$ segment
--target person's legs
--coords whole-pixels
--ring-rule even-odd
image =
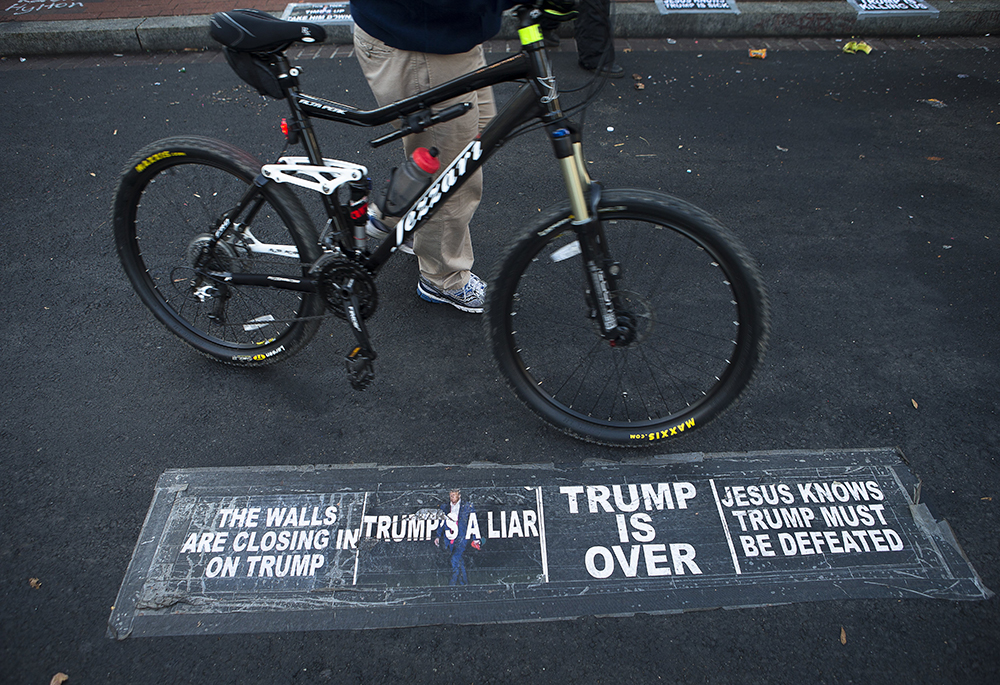
[[[458,585],[467,585],[468,581],[466,569],[464,563],[463,555],[465,546],[460,546],[456,545],[455,550],[452,555],[451,562],[453,572],[449,584],[453,586]]]
[[[574,21],[579,65],[589,70],[600,68],[608,71],[614,63],[614,45],[610,22],[610,0],[580,0],[578,7],[579,14]]]
[[[359,62],[379,105],[383,106],[441,84],[484,65],[485,60],[481,46],[461,55],[436,55],[395,50],[355,27],[355,46]],[[414,236],[414,250],[418,257],[421,275],[434,286],[443,290],[456,290],[467,284],[474,259],[469,223],[482,197],[482,172],[477,170]],[[469,102],[473,106],[471,111],[458,118],[404,138],[404,149],[408,157],[418,147],[438,147],[442,170],[477,136],[482,126],[496,113],[491,89],[484,89],[440,104],[439,109],[462,102]]]

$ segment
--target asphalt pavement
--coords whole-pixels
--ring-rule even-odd
[[[117,264],[108,216],[117,178],[127,158],[149,141],[189,132],[224,139],[267,159],[279,153],[281,108],[241,84],[216,53],[7,58],[0,65],[4,109],[2,297],[0,304],[5,390],[0,401],[0,443],[6,468],[0,487],[0,665],[2,683],[45,683],[61,672],[73,683],[434,682],[995,683],[1000,672],[1000,612],[996,598],[965,603],[930,599],[838,600],[666,615],[605,616],[539,623],[110,640],[106,625],[159,476],[170,468],[327,464],[577,464],[637,459],[636,453],[575,442],[538,422],[507,391],[495,370],[480,320],[416,298],[414,263],[396,259],[379,278],[381,307],[370,323],[380,355],[374,386],[361,393],[350,390],[341,363],[351,339],[344,327],[327,323],[305,352],[282,364],[253,372],[232,370],[200,357],[164,330],[140,304]],[[836,38],[773,41],[764,60],[748,57],[749,42],[691,38],[630,46],[617,55],[628,77],[610,82],[585,114],[585,146],[594,175],[607,185],[657,189],[691,200],[737,232],[761,265],[773,306],[772,346],[756,381],[741,403],[709,426],[640,456],[802,449],[898,447],[922,482],[922,501],[947,522],[988,589],[1000,588],[996,536],[1000,482],[998,311],[997,157],[1000,150],[1000,52],[994,38],[871,40],[871,54],[845,54]],[[486,193],[473,228],[478,272],[487,275],[515,231],[562,192],[537,131],[511,141],[486,168]],[[353,57],[326,47],[297,55],[308,90],[360,106],[374,104]],[[363,130],[322,125],[327,154],[387,171],[399,150],[369,151]],[[586,77],[567,51],[555,55],[567,106]]]

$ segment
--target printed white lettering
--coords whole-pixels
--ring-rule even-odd
[[[336,521],[337,517],[337,507],[332,505],[325,508],[324,517],[321,525],[329,526],[333,525]]]
[[[475,512],[471,512],[469,516],[465,538],[467,540],[474,538],[481,539],[481,536],[479,527],[477,514]],[[516,517],[516,511],[511,513]]]
[[[524,537],[517,511],[511,511],[508,526],[507,534],[509,538],[518,537]]]
[[[587,491],[588,507],[590,513],[598,513],[598,504],[602,507],[604,511],[610,513],[614,511],[609,502],[611,494],[610,489],[605,486],[588,486]]]
[[[265,518],[267,527],[281,527],[286,508],[271,508],[269,507]]]
[[[674,509],[674,504],[670,494],[668,483],[657,483],[655,492],[652,484],[642,484],[641,489],[646,511],[651,511],[654,507],[658,510],[663,510],[665,504],[669,510]]]
[[[206,567],[205,572],[205,576],[209,578],[213,578],[219,575],[222,569],[223,563],[223,559],[220,557],[212,557]]]
[[[744,553],[744,557],[754,557],[758,556],[767,557],[775,557],[777,553],[773,550],[769,535],[765,534],[761,534],[756,536],[741,536],[739,537]]]
[[[578,502],[577,497],[584,492],[583,486],[560,486],[560,493],[568,495],[568,502],[569,512],[573,514],[579,513]]]
[[[532,510],[524,510],[523,515],[524,537],[539,537],[539,531],[537,525],[538,516],[536,512]]]
[[[652,519],[648,514],[642,513],[635,513],[630,518],[630,522],[634,530],[632,534],[634,539],[639,542],[650,542],[655,538],[656,532],[652,524]]]
[[[344,543],[342,549],[357,549],[357,543],[361,536],[361,528],[356,529],[343,529],[344,537]]]
[[[654,544],[652,545],[643,545],[644,558],[646,567],[647,575],[651,577],[670,575],[671,571],[668,565],[670,563],[666,553],[666,545],[662,544]],[[660,564],[664,564],[661,568]]]
[[[777,534],[778,543],[784,556],[807,556],[817,554],[843,554],[881,552],[896,552],[904,550],[904,543],[899,534],[892,528],[885,529],[796,532],[795,534],[782,532]],[[748,536],[740,536],[746,556],[757,556],[751,552],[763,550],[762,539],[767,538],[770,544],[769,535],[758,535],[755,539]]]
[[[642,559],[646,577],[653,577],[671,575],[683,575],[686,571],[696,575],[703,573],[695,561],[696,551],[692,545],[685,543],[673,543],[668,545],[662,544],[653,544],[631,545],[627,556],[622,546],[614,545],[611,549],[601,546],[593,546],[586,552],[584,561],[587,572],[594,578],[602,579],[612,577],[616,567],[621,569],[624,576],[630,578],[638,576],[640,568],[639,560]]]
[[[626,559],[621,547],[616,545],[611,548],[626,577],[631,578],[637,576],[641,545],[632,545],[630,552],[630,557]],[[647,552],[647,566],[649,562],[649,557]]]
[[[455,186],[460,178],[464,177],[469,170],[468,160],[480,160],[482,153],[482,146],[481,141],[475,140],[468,145],[441,173],[408,213],[396,225],[396,246],[403,244],[404,234],[412,231],[418,222],[445,197]]]
[[[635,511],[640,505],[640,501],[638,487],[634,484],[628,484],[629,502],[626,504],[623,498],[622,486],[613,484],[612,489],[614,496],[615,504],[619,511],[628,512]]]
[[[593,577],[602,579],[610,577],[614,571],[614,560],[610,551],[603,547],[599,546],[589,548],[585,556],[585,566],[589,574]],[[602,568],[598,569],[595,561],[598,554],[602,560]]]
[[[274,549],[277,541],[277,533],[273,531],[267,531],[262,535],[260,545],[261,551],[270,551]]]
[[[616,521],[619,538],[619,542],[625,543],[629,541],[629,536],[624,513],[616,515]]]

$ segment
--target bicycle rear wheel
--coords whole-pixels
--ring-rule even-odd
[[[113,222],[118,255],[126,273],[143,302],[168,329],[201,352],[226,363],[243,366],[258,366],[282,359],[303,348],[318,328],[323,307],[317,294],[261,286],[235,285],[209,273],[242,272],[292,279],[301,278],[320,253],[314,228],[300,202],[289,189],[270,182],[258,187],[241,217],[234,212],[260,175],[261,164],[250,155],[228,144],[202,137],[181,137],[158,141],[140,151],[127,165],[115,198]],[[226,220],[235,225],[217,239],[216,233]]]
[[[611,258],[621,267],[614,295],[620,312],[634,323],[634,340],[614,346],[601,335],[601,325],[589,302],[588,281],[568,205],[556,206],[512,245],[498,267],[487,293],[487,319],[499,368],[520,399],[547,422],[576,437],[606,445],[645,446],[691,431],[716,417],[742,394],[763,356],[769,332],[769,306],[760,275],[748,253],[728,230],[695,206],[662,194],[636,190],[607,190],[598,209]]]

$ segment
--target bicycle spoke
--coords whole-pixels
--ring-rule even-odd
[[[613,341],[603,336],[602,327],[585,294],[589,282],[574,233],[535,227],[512,249],[503,268],[516,271],[516,296],[508,297],[501,288],[492,295],[491,308],[499,306],[504,315],[492,314],[494,330],[503,330],[509,320],[517,323],[495,341],[501,364],[520,396],[548,420],[577,434],[616,442],[645,437],[643,426],[694,426],[689,416],[707,416],[698,408],[710,405],[709,419],[737,395],[749,378],[744,359],[755,364],[761,347],[741,338],[739,298],[732,279],[747,279],[742,261],[727,261],[710,246],[725,230],[708,222],[673,225],[660,197],[636,191],[616,191],[641,195],[633,210],[628,199],[606,200],[613,209],[603,210],[606,256],[618,266],[611,296],[623,333]],[[508,286],[502,271],[498,276],[501,286]],[[747,330],[760,336],[763,329],[752,327]],[[515,363],[505,367],[505,358]]]
[[[119,255],[126,272],[146,305],[168,329],[199,350],[228,363],[247,365],[268,363],[302,348],[315,331],[322,306],[318,296],[293,290],[239,284],[214,274],[240,273],[301,280],[305,269],[320,255],[313,227],[297,199],[286,188],[257,186],[252,182],[260,173],[260,163],[235,147],[205,138],[185,137],[162,140],[139,152],[120,183],[115,205],[115,232]],[[252,225],[240,226],[238,221],[250,221]],[[220,236],[219,227],[229,226]]]

